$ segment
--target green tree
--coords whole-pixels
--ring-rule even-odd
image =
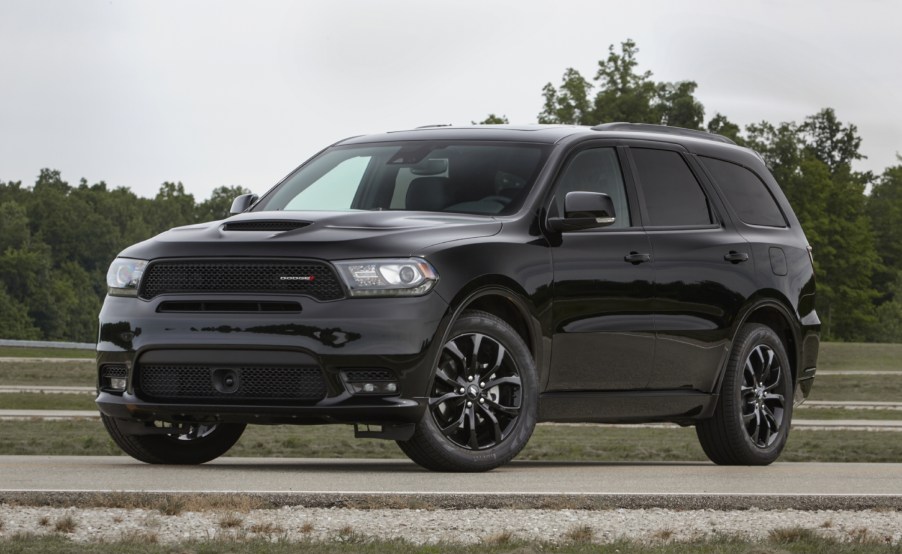
[[[97,336],[97,316],[102,302],[95,288],[95,281],[87,271],[74,262],[65,262],[59,267],[53,270],[53,278],[45,282],[43,286],[48,304],[48,308],[44,314],[47,319],[45,330],[48,338],[72,341],[95,341]]]
[[[902,279],[902,164],[886,169],[874,186],[868,199],[868,211],[876,241],[876,246],[882,260],[882,266],[874,277],[874,285],[880,296],[879,303],[897,300],[896,296],[900,291],[900,279]],[[902,298],[897,299],[902,303]]]
[[[662,83],[658,85],[658,94],[653,107],[660,122],[666,125],[691,129],[702,129],[704,121],[704,106],[693,96],[698,85],[693,81],[683,81],[675,83]]]
[[[28,311],[27,306],[13,298],[8,294],[3,283],[0,281],[0,337],[8,337],[23,340],[36,340],[41,338],[41,332],[38,328],[34,326],[28,315]]]
[[[850,163],[861,155],[847,146],[860,144],[852,126],[844,126],[836,121],[832,110],[827,109],[807,118],[804,124],[784,123],[777,126],[764,122],[747,127],[748,144],[763,155],[790,202],[813,248],[818,282],[818,310],[823,323],[823,338],[827,340],[866,340],[876,326],[876,317],[873,303],[877,295],[870,282],[880,266],[864,194],[868,175],[852,171]],[[829,140],[827,136],[838,129],[844,140]]]
[[[471,121],[471,124],[476,125],[490,125],[505,124],[509,124],[509,121],[506,115],[499,116],[494,113],[490,113],[485,119],[479,122]]]
[[[183,183],[164,182],[155,197],[154,209],[151,214],[152,231],[158,233],[174,227],[190,224],[196,222],[195,217],[196,203],[193,195],[186,193]]]
[[[206,200],[197,206],[195,218],[196,221],[210,221],[222,219],[228,217],[232,202],[237,197],[244,194],[248,194],[252,191],[241,186],[233,186],[231,187],[223,186],[214,189],[209,199]]]
[[[806,137],[806,145],[809,151],[822,162],[826,164],[832,173],[850,171],[851,165],[853,161],[866,158],[859,150],[862,140],[857,134],[857,128],[854,124],[844,125],[838,119],[832,108],[825,108],[818,113],[808,117],[799,129]]]
[[[4,252],[9,248],[19,248],[26,247],[30,244],[31,236],[26,209],[16,201],[7,201],[0,204],[0,253]]]
[[[621,44],[620,53],[615,52],[614,46],[610,44],[607,59],[599,61],[595,79],[600,85],[600,92],[595,96],[592,116],[596,123],[619,121],[662,124],[660,113],[654,107],[662,87],[651,80],[652,72],[637,73],[638,64],[637,55],[639,50],[634,41],[629,39]]]
[[[695,129],[701,127],[704,117],[704,107],[694,96],[697,85],[694,81],[683,81],[671,83],[653,81],[651,71],[639,73],[637,55],[639,50],[634,41],[628,40],[620,44],[620,52],[615,51],[614,45],[610,45],[607,58],[599,61],[593,84],[574,68],[568,68],[563,75],[560,86],[556,88],[549,82],[543,89],[544,107],[538,118],[539,123],[555,123],[585,125],[594,125],[605,122],[624,121],[638,123],[665,124]]]
[[[244,187],[218,187],[208,199],[198,205],[181,183],[165,182],[154,199],[140,198],[124,186],[112,190],[102,181],[92,185],[83,179],[73,187],[56,170],[42,169],[33,187],[23,187],[20,182],[0,182],[0,338],[94,341],[96,337],[96,316],[106,291],[105,274],[109,263],[125,247],[174,226],[225,217],[234,197],[248,192]]]
[[[873,335],[874,340],[880,342],[902,343],[902,278],[899,278],[887,287],[887,294],[888,300],[880,304],[876,309],[877,326]]]
[[[738,145],[743,146],[747,143],[741,135],[742,131],[739,125],[735,124],[722,114],[716,113],[714,117],[707,123],[707,132],[718,134],[726,137],[732,140]]]
[[[593,86],[576,69],[568,68],[564,73],[560,87],[556,89],[551,83],[547,83],[543,90],[545,105],[543,110],[538,117],[538,122],[542,124],[566,124],[589,125],[597,123],[594,115],[589,97]]]

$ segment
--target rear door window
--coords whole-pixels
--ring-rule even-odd
[[[648,217],[647,226],[710,226],[714,221],[709,202],[696,178],[681,155],[674,151],[643,148],[630,148],[638,173],[638,178],[644,198]]]

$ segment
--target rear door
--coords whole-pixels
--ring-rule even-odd
[[[646,143],[629,148],[640,194],[643,222],[649,238],[655,263],[654,314],[657,341],[654,370],[648,383],[650,389],[683,389],[711,391],[728,352],[731,328],[743,304],[756,289],[755,282],[754,260],[750,246],[725,216],[725,211],[693,158],[676,145],[658,145],[651,147]]]

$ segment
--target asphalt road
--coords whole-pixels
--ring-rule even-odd
[[[764,507],[831,508],[874,506],[902,507],[902,464],[777,463],[767,467],[722,467],[707,463],[592,463],[514,462],[494,471],[481,474],[432,473],[404,460],[375,460],[224,458],[201,466],[155,466],[139,463],[127,457],[59,456],[1,456],[0,461],[0,501],[43,494],[56,497],[118,493],[245,493],[271,497],[276,505],[281,502],[329,505],[392,498],[392,505],[422,503],[425,497],[435,506],[547,505],[552,498],[563,504],[609,503],[612,498],[621,506],[700,507]]]

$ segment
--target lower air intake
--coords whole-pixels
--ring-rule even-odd
[[[149,400],[166,401],[186,401],[223,400],[245,402],[284,401],[315,402],[324,398],[327,392],[324,377],[320,367],[269,367],[261,366],[239,367],[218,367],[199,365],[141,365],[138,369],[139,394]]]

